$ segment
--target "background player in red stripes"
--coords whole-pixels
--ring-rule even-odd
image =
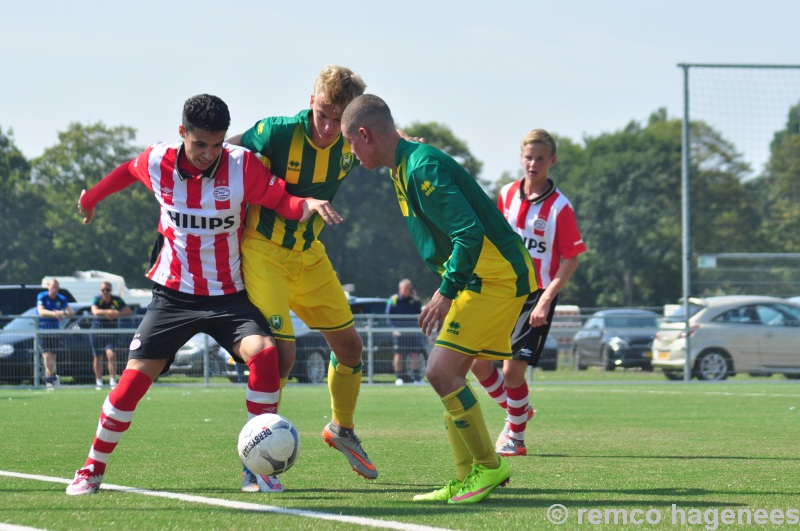
[[[497,205],[514,230],[522,237],[535,265],[538,288],[527,298],[512,334],[512,359],[504,361],[502,372],[489,361],[477,360],[473,363],[472,371],[486,390],[507,412],[507,418],[503,429],[496,442],[496,452],[503,456],[521,456],[527,453],[524,441],[526,425],[534,413],[529,401],[529,391],[525,377],[526,367],[536,365],[540,356],[551,325],[559,293],[577,268],[579,254],[585,252],[586,248],[579,232],[572,205],[548,176],[549,169],[556,163],[556,143],[552,136],[544,129],[536,129],[526,135],[521,142],[521,162],[525,177],[502,188]]]

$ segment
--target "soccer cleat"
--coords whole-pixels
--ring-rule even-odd
[[[504,486],[509,482],[510,474],[510,468],[506,460],[499,456],[500,466],[495,469],[490,469],[483,465],[473,463],[472,470],[463,481],[461,488],[448,502],[450,504],[468,504],[477,503],[485,499],[497,486]]]
[[[283,492],[284,489],[280,480],[275,476],[266,476],[255,474],[250,471],[247,468],[243,468],[242,477],[242,483],[241,492]]]
[[[369,459],[366,453],[361,446],[360,440],[355,434],[353,428],[345,428],[340,426],[334,422],[330,422],[324,429],[322,434],[325,443],[343,453],[347,458],[355,472],[367,479],[374,479],[378,477],[378,472],[376,468]]]
[[[102,482],[103,474],[94,474],[94,464],[77,470],[73,482],[66,487],[66,495],[76,495],[93,494],[97,492]]]
[[[413,497],[413,501],[420,502],[436,501],[447,502],[461,489],[462,483],[463,482],[456,479],[452,479],[443,487],[432,492],[424,494],[416,495]]]
[[[279,492],[283,492],[284,488],[279,478],[274,475],[270,476],[258,475],[257,478],[260,493],[261,492],[270,492],[274,493]]]
[[[242,472],[242,479],[241,492],[259,492],[259,487],[256,475],[251,472],[245,467]]]
[[[497,449],[501,448],[509,437],[510,429],[510,424],[508,416],[505,421],[503,430],[502,430],[497,439],[495,445]],[[530,405],[528,405],[527,412],[527,420],[529,421],[532,419],[536,412]]]
[[[511,437],[508,437],[504,443],[496,448],[496,453],[500,456],[504,456],[508,457],[513,456],[523,456],[527,455],[526,447],[524,441],[519,440]]]

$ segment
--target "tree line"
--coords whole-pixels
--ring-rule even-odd
[[[681,120],[668,117],[665,109],[656,110],[645,123],[632,121],[619,131],[584,137],[581,142],[558,136],[558,161],[549,174],[573,204],[588,252],[581,256],[579,268],[561,295],[560,302],[588,307],[625,306],[657,306],[678,301],[681,294]],[[129,287],[149,287],[144,274],[157,229],[158,207],[147,188],[137,184],[101,202],[93,224],[83,226],[75,208],[81,190],[90,187],[118,165],[136,156],[144,147],[134,143],[135,130],[130,127],[72,123],[41,156],[28,160],[14,144],[13,131],[0,129],[0,182],[6,198],[0,204],[0,283],[38,283],[44,275],[69,275],[78,270],[103,270],[124,276]],[[786,127],[773,135],[768,163],[762,174],[746,181],[750,171],[740,152],[718,132],[703,122],[691,123],[690,181],[692,254],[765,252],[800,253],[800,103],[789,110]],[[412,278],[421,297],[430,298],[440,281],[423,266],[399,210],[386,170],[368,171],[358,167],[346,181],[333,203],[346,222],[323,230],[321,237],[342,283],[354,285],[357,296],[389,296],[401,278]],[[482,164],[445,124],[413,123],[403,128],[412,136],[423,137],[459,161],[480,182],[494,200],[503,184],[522,177],[521,170],[507,172],[494,182],[481,179]]]

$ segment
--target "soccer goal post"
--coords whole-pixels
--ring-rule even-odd
[[[679,63],[678,67],[683,71],[684,106],[683,110],[681,191],[682,197],[682,289],[685,320],[686,352],[684,380],[691,380],[691,341],[689,331],[689,298],[692,293],[692,269],[694,262],[690,241],[689,190],[693,134],[692,124],[704,123],[713,128],[734,146],[747,164],[747,179],[757,177],[763,173],[770,154],[770,144],[775,133],[785,128],[788,112],[800,103],[800,65],[736,64],[701,64]]]

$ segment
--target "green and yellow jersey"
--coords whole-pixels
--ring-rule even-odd
[[[287,191],[296,196],[332,200],[343,180],[358,163],[349,145],[341,134],[330,147],[323,149],[312,144],[310,124],[311,110],[307,109],[292,117],[272,117],[261,120],[242,135],[242,146],[262,155],[264,162],[274,174],[285,179]],[[246,219],[246,227],[257,230],[269,240],[285,248],[301,251],[308,249],[325,224],[321,217],[315,213],[305,222],[284,219],[272,210],[251,204]]]
[[[400,139],[395,156],[396,172],[392,172],[392,178],[402,212],[421,255],[429,269],[442,276],[443,281],[439,291],[448,298],[453,298],[463,289],[483,293],[514,297],[527,295],[537,288],[534,266],[521,238],[514,232],[495,204],[480,187],[473,177],[454,160],[434,147]]]

